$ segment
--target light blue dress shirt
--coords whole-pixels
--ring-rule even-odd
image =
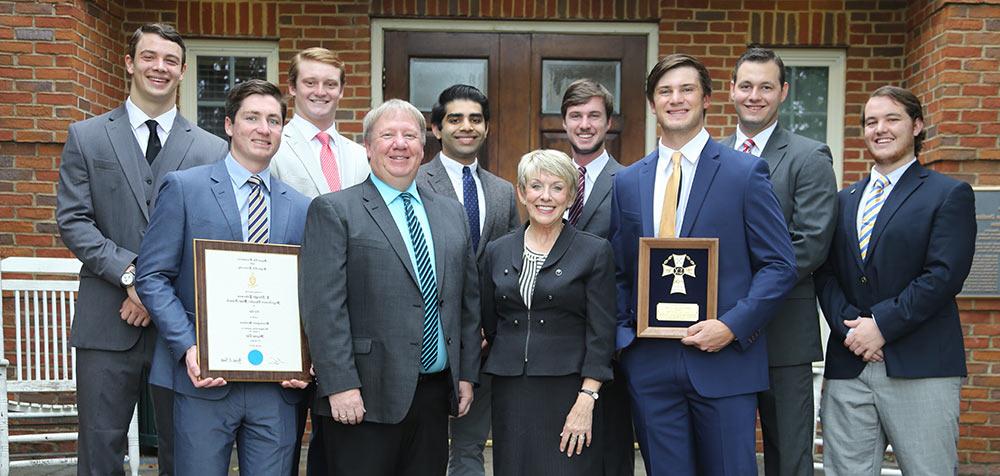
[[[226,167],[229,174],[240,216],[243,241],[247,241],[249,234],[248,230],[249,220],[249,216],[248,199],[252,190],[252,185],[246,182],[253,174],[237,162],[230,153],[226,155],[225,162]],[[267,212],[269,230],[272,222],[271,215],[271,208],[269,172],[269,167],[256,174],[262,181],[263,193]]]
[[[403,192],[393,188],[378,178],[374,173],[370,177],[386,204],[405,243],[415,273],[418,268],[406,218],[403,200],[399,197]],[[432,258],[430,262],[437,282],[439,276],[436,267],[433,239],[425,209],[414,181],[406,191],[413,197],[411,203],[415,216],[420,224],[429,253]],[[439,322],[437,361],[428,369],[427,373],[435,373],[445,370],[448,362],[443,329]]]

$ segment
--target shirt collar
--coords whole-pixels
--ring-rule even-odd
[[[441,161],[447,172],[454,175],[462,176],[462,170],[465,165],[447,156],[442,151],[440,154]],[[473,161],[473,163],[468,166],[472,174],[476,174],[478,170],[478,158]]]
[[[290,122],[292,124],[300,131],[307,140],[313,140],[320,131],[318,127],[301,116],[297,114],[294,114]],[[331,136],[331,144],[336,143],[337,136],[339,135],[336,129],[336,122],[332,126],[324,131]]]
[[[686,161],[693,165],[696,164],[701,153],[710,138],[706,129],[702,128],[698,134],[679,149]],[[664,145],[662,141],[658,141],[658,149],[660,164],[669,163],[671,157],[675,150]]]
[[[762,153],[769,139],[775,130],[778,124],[778,120],[770,125],[770,126],[759,132],[754,136],[752,138],[756,147],[756,149]],[[743,132],[741,128],[737,126],[736,133],[736,140],[735,145],[738,150],[748,137]]]
[[[229,175],[236,188],[242,187],[253,174],[236,161],[230,152],[224,160]],[[269,174],[269,167],[256,174],[261,180],[266,190],[270,191]]]
[[[888,185],[895,185],[910,166],[917,160],[913,157],[902,166],[894,170],[888,174],[884,175],[877,171],[874,166],[871,169],[871,179],[868,184],[874,184],[876,178],[881,177],[888,179]]]
[[[151,118],[134,103],[129,95],[125,102],[125,106],[129,119],[132,130],[136,130],[149,119],[155,119],[160,127],[168,134],[169,134],[177,114],[177,110],[176,105],[156,118]]]
[[[587,175],[589,176],[593,175],[595,177],[599,175],[609,160],[610,157],[606,149],[599,156],[586,165]],[[574,160],[573,162],[574,166],[578,168],[581,166]]]
[[[398,198],[403,192],[397,190],[383,181],[373,173],[369,175],[373,183],[387,205],[390,204]],[[417,192],[416,182],[414,179],[405,191],[405,192],[409,193],[418,204],[422,204],[422,200]]]

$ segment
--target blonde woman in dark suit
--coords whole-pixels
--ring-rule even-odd
[[[594,416],[602,381],[610,380],[614,335],[614,281],[614,264],[610,246],[605,239],[577,230],[563,220],[564,211],[574,200],[576,171],[567,155],[553,150],[537,150],[523,156],[518,167],[517,194],[529,217],[527,225],[489,244],[484,264],[481,270],[483,326],[491,347],[483,371],[494,376],[493,412],[494,475],[564,475],[583,476],[600,474],[601,422]]]

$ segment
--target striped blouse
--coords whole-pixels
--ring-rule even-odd
[[[538,273],[545,261],[547,254],[541,254],[533,252],[525,246],[523,256],[522,272],[519,278],[519,287],[522,298],[525,303],[527,308],[531,309],[531,301]]]

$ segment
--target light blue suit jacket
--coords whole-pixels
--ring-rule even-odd
[[[229,393],[229,386],[204,389],[195,388],[188,377],[184,359],[186,350],[195,343],[193,242],[195,238],[235,241],[243,241],[241,219],[224,159],[216,163],[167,174],[160,189],[155,209],[138,257],[136,290],[160,332],[149,381],[186,395],[209,399],[222,399]],[[270,244],[301,244],[309,199],[271,176]],[[298,391],[285,389],[283,395],[290,404],[302,399]]]
[[[767,347],[763,330],[797,279],[794,253],[779,203],[772,189],[766,161],[724,147],[710,138],[699,158],[679,237],[714,237],[719,239],[718,288],[718,317],[737,337],[732,343],[716,353],[707,353],[686,345],[684,351],[692,384],[700,395],[715,398],[761,391],[768,387]],[[612,195],[610,239],[615,255],[618,304],[618,324],[616,348],[627,348],[636,337],[636,317],[639,237],[655,237],[653,218],[653,196],[657,150],[616,174]]]

